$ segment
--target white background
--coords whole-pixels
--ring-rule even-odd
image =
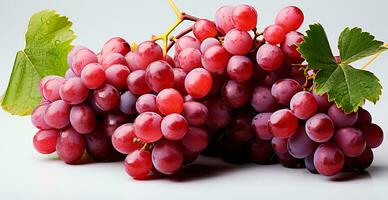
[[[0,200],[31,199],[152,199],[196,199],[200,198],[211,199],[234,199],[238,198],[251,199],[305,199],[309,198],[320,199],[388,199],[388,145],[383,143],[381,147],[375,150],[375,162],[366,172],[359,175],[345,175],[329,178],[311,174],[305,170],[288,169],[277,165],[268,166],[252,165],[238,166],[225,164],[218,160],[201,159],[183,176],[177,178],[142,181],[134,181],[125,174],[122,163],[92,164],[73,166],[64,164],[53,156],[41,156],[32,149],[32,138],[35,130],[27,117],[12,116],[1,110],[0,115]],[[74,43],[87,46],[97,51],[106,40],[113,36],[122,36],[130,42],[140,42],[148,39],[153,34],[161,34],[174,20],[175,16],[165,0],[152,1],[148,0],[135,1],[129,0],[90,1],[68,0],[64,1],[42,0],[27,1],[17,0],[0,0],[0,94],[5,91],[16,52],[24,47],[24,35],[30,16],[35,12],[45,9],[54,9],[70,18],[74,23],[73,29],[78,36]],[[253,5],[259,12],[259,30],[272,23],[277,12],[286,5],[298,5],[305,13],[305,22],[300,30],[305,31],[308,24],[319,22],[323,24],[334,49],[340,31],[347,26],[358,26],[370,32],[381,40],[388,41],[387,12],[388,4],[385,0],[375,1],[370,0],[324,1],[285,1],[247,0],[243,2]],[[213,18],[216,9],[222,5],[240,3],[240,1],[191,1],[177,0],[176,3],[182,10],[199,17]],[[384,93],[378,105],[367,104],[366,108],[372,113],[374,122],[382,126],[384,130],[388,130],[388,126],[386,118],[388,110],[388,96]],[[383,87],[388,87],[388,53],[378,58],[368,69],[374,72],[381,80]],[[367,61],[358,62],[358,66]]]

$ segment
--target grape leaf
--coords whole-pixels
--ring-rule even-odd
[[[26,48],[17,52],[12,72],[7,89],[1,103],[3,109],[12,114],[21,115],[27,115],[31,113],[34,107],[38,105],[41,99],[38,89],[39,82],[44,76],[51,75],[64,75],[68,67],[66,59],[68,53],[72,47],[71,43],[76,37],[71,29],[72,24],[66,16],[61,16],[53,10],[44,10],[35,14],[31,17],[25,37]]]
[[[380,98],[382,87],[378,78],[372,73],[365,70],[357,69],[353,68],[349,63],[385,50],[383,43],[374,39],[374,37],[358,28],[351,29],[347,28],[341,33],[338,45],[342,61],[337,63],[333,55],[325,32],[323,28],[320,24],[314,24],[309,26],[309,30],[306,31],[307,35],[304,37],[304,41],[299,45],[298,50],[307,61],[309,69],[313,69],[318,71],[314,80],[314,90],[319,94],[327,93],[329,97],[329,101],[334,101],[338,107],[342,108],[347,113],[357,111],[360,106],[367,100],[376,103]]]
[[[374,40],[374,36],[370,35],[370,33],[366,32],[362,32],[362,30],[358,27],[350,29],[348,28],[344,29],[340,35],[338,43],[338,48],[340,51],[340,55],[342,62],[348,64],[358,60],[375,54],[382,51],[386,50],[386,48],[382,46],[385,44],[381,41]]]

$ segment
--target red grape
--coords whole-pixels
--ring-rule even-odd
[[[218,32],[216,26],[212,21],[205,19],[200,19],[196,21],[193,26],[193,33],[197,39],[201,41],[201,42],[207,38],[212,38],[216,36]]]
[[[321,174],[327,176],[332,176],[340,172],[342,169],[344,165],[345,159],[343,154],[339,148],[334,143],[328,142],[330,143],[325,143],[320,145],[317,149],[314,154],[314,165],[317,171]]]
[[[58,130],[54,130],[53,129],[49,130],[40,130],[34,135],[33,140],[33,145],[36,150],[40,153],[44,154],[48,154],[52,153],[56,151],[56,147],[57,139],[59,134]]]
[[[235,6],[235,8],[233,9],[232,18],[232,22],[234,26],[235,27],[240,30],[247,31],[251,30],[255,28],[256,28],[257,23],[258,19],[257,11],[252,6],[244,4],[242,4]]]
[[[158,108],[158,109],[162,114],[167,115],[174,113],[181,113],[183,109],[183,98],[180,93],[176,90],[171,88],[167,89],[165,89],[159,92],[156,98],[156,104]]]
[[[282,109],[273,113],[270,118],[269,122],[269,126],[271,131],[275,138],[276,137],[283,138],[287,138],[291,136],[297,130],[298,126],[298,119],[294,116],[290,110],[286,109]]]
[[[182,115],[176,114],[170,114],[163,118],[163,119],[161,123],[161,130],[163,134],[167,139],[174,140],[178,140],[182,139],[185,135],[188,129],[188,124],[186,120]]]
[[[126,158],[124,162],[125,169],[128,174],[129,175],[135,179],[146,179],[148,175],[152,170],[153,165],[152,163],[151,154],[149,151],[141,150],[135,150],[129,154]]]
[[[193,97],[194,98],[202,98],[206,96],[210,91],[212,87],[213,83],[213,79],[211,74],[206,70],[202,68],[197,68],[195,69],[194,69],[188,73],[185,79],[185,86],[187,93]]]
[[[333,122],[329,116],[325,114],[321,113],[318,113],[307,120],[305,127],[306,132],[310,139],[316,142],[325,142],[329,140],[333,136],[334,132],[334,126]]]
[[[137,137],[144,142],[149,143],[158,141],[163,135],[161,131],[161,124],[162,118],[159,114],[152,112],[146,112],[139,114],[136,118],[134,122],[135,130],[136,137]]]

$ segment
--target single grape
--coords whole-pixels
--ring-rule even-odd
[[[327,115],[322,113],[318,113],[310,118],[306,121],[305,128],[306,132],[310,139],[316,142],[321,142],[319,143],[325,142],[331,139],[334,133],[334,124],[330,117]]]
[[[56,151],[56,145],[59,133],[58,130],[50,129],[52,130],[40,130],[34,135],[33,140],[33,145],[34,147],[39,153],[44,154],[50,154]]]
[[[153,166],[151,157],[151,153],[149,151],[141,150],[135,150],[129,154],[126,158],[124,162],[125,169],[126,173],[135,179],[146,179],[152,170]]]
[[[284,138],[288,138],[297,130],[298,126],[298,119],[294,116],[290,110],[286,109],[282,109],[273,113],[270,118],[269,122],[269,126],[272,133],[274,137]]]
[[[259,86],[254,89],[253,94],[251,99],[251,103],[252,107],[254,107],[256,111],[261,112],[272,112],[279,108],[280,107],[278,103],[276,102],[271,93],[271,90],[266,87]]]
[[[304,20],[304,16],[303,13],[298,7],[294,6],[290,6],[283,8],[277,15],[275,20],[275,24],[282,26],[285,31],[285,32],[294,31],[298,29],[300,27]]]
[[[119,64],[115,64],[110,66],[105,70],[106,83],[110,84],[115,87],[120,91],[121,91],[127,88],[127,78],[130,72],[130,71],[127,66],[126,66]]]
[[[301,55],[300,54],[297,50],[297,45],[304,41],[304,35],[300,33],[295,31],[288,32],[285,36],[284,42],[281,44],[281,48],[283,51],[287,56],[287,57],[295,59],[301,59]]]
[[[73,57],[71,61],[71,68],[74,73],[78,76],[80,76],[83,69],[86,65],[92,63],[96,63],[98,62],[96,54],[92,51],[91,50],[86,48],[82,48],[75,52]]]
[[[139,95],[147,94],[147,93],[151,92],[151,91],[150,87],[146,84],[146,80],[145,78],[146,72],[143,70],[137,70],[130,73],[127,78],[127,86],[129,90],[130,91],[134,94]]]
[[[343,127],[347,127],[352,126],[356,123],[358,116],[359,115],[355,112],[347,114],[339,108],[334,104],[329,108],[328,113],[328,114],[333,121],[335,126],[340,128]]]
[[[164,136],[165,137],[170,140],[179,140],[183,138],[187,132],[188,130],[188,124],[186,120],[182,115],[173,113],[174,114],[170,114],[163,118],[162,122],[161,123],[161,130]]]
[[[277,81],[272,85],[271,92],[272,95],[278,103],[285,105],[289,105],[291,98],[298,92],[302,90],[302,88],[300,84],[294,80],[290,79],[282,79]]]
[[[235,27],[240,30],[247,31],[254,29],[256,27],[258,19],[258,15],[256,10],[252,6],[244,4],[240,4],[240,5],[235,6],[232,13],[232,22],[234,26]]]
[[[345,156],[350,157],[354,157],[358,156],[362,154],[366,147],[366,142],[364,138],[363,133],[359,129],[351,127],[345,127],[347,128],[342,128],[336,131],[335,135],[334,136],[334,140],[340,149],[341,149]]]
[[[112,143],[114,148],[119,152],[123,154],[129,154],[134,151],[134,150],[142,148],[142,144],[138,142],[134,142],[135,134],[135,129],[133,124],[131,123],[126,123],[124,124],[123,124],[117,128],[115,130],[111,138]]]
[[[159,114],[152,112],[146,112],[139,114],[136,118],[134,122],[135,130],[136,137],[137,137],[144,142],[149,143],[158,141],[163,135],[161,131],[161,124],[162,118]]]
[[[156,42],[152,41],[146,41],[139,44],[136,50],[137,58],[137,63],[140,68],[141,69],[145,70],[149,64],[155,61],[164,59],[163,58],[163,53],[162,49]]]
[[[94,159],[94,160],[104,162],[111,161],[113,160],[112,156],[114,152],[114,149],[112,145],[110,137],[106,135],[102,129],[98,128],[95,129],[95,130],[85,136],[86,152],[87,150],[88,155]]]
[[[101,65],[105,71],[108,67],[118,64],[126,66],[127,64],[127,62],[124,56],[118,53],[111,53],[102,57]]]
[[[81,78],[82,82],[87,88],[92,89],[96,89],[103,85],[104,84],[106,79],[104,70],[100,64],[96,63],[91,63],[87,65],[84,68],[81,73]]]
[[[70,104],[75,105],[79,104],[85,101],[89,95],[89,91],[87,87],[83,84],[81,78],[77,77],[73,77],[75,78],[69,78],[71,79],[65,81],[60,88],[60,91],[59,91],[61,99]]]
[[[101,128],[103,129],[105,134],[110,137],[111,137],[116,129],[120,126],[130,121],[130,118],[126,115],[118,112],[116,113],[111,113],[104,115],[102,126]]]
[[[233,80],[240,83],[248,80],[252,77],[253,73],[253,67],[254,67],[252,62],[248,57],[244,56],[233,56],[229,59],[228,64],[226,69],[228,77]]]
[[[250,97],[251,97],[251,93],[250,89],[247,84],[238,83],[232,80],[228,80],[230,81],[226,82],[222,89],[222,96],[224,101],[230,106],[234,108],[242,107],[243,106],[248,102]]]
[[[371,148],[375,148],[381,145],[383,141],[384,135],[383,136],[383,131],[378,125],[374,124],[362,124],[361,127],[362,132],[366,141],[367,146]]]
[[[213,46],[219,46],[221,45],[219,41],[220,40],[218,40],[215,38],[208,38],[204,40],[201,44],[200,49],[203,54],[208,48],[209,48]]]
[[[247,54],[250,50],[253,44],[253,40],[249,33],[245,31],[241,31],[236,29],[232,29],[225,35],[224,40],[224,47],[230,54],[237,55],[243,55]]]
[[[195,38],[191,36],[186,35],[178,39],[175,44],[175,53],[178,54],[183,50],[187,48],[191,48],[198,49],[200,48],[200,41]]]
[[[314,165],[317,171],[321,174],[327,176],[332,176],[338,173],[343,169],[345,160],[344,154],[342,152],[337,146],[337,145],[331,142],[321,144],[317,149],[314,154]]]
[[[196,21],[193,26],[193,33],[198,40],[202,42],[204,40],[207,38],[213,38],[218,35],[217,34],[218,32],[215,23],[209,20],[205,19],[200,19]]]
[[[210,47],[203,53],[202,60],[202,66],[207,70],[210,72],[218,74],[222,74],[225,70],[226,66],[227,66],[230,55],[227,50],[224,47],[217,45]]]
[[[119,37],[114,37],[110,39],[104,44],[102,49],[101,52],[103,56],[112,53],[119,53],[124,56],[131,50],[130,46],[123,38]]]
[[[269,129],[269,124],[270,116],[273,114],[268,112],[266,113],[260,113],[255,116],[252,121],[251,125],[256,135],[256,137],[262,140],[270,140],[274,137]]]
[[[71,109],[69,117],[71,125],[78,133],[85,134],[90,133],[95,128],[96,124],[96,117],[93,111],[89,106],[85,104],[80,104],[82,105],[73,106]]]
[[[56,151],[60,159],[69,164],[73,164],[80,160],[85,150],[85,142],[83,136],[76,132],[73,128],[69,127],[66,128],[61,130],[58,137],[56,145]]]
[[[44,119],[45,117],[46,111],[49,104],[43,104],[41,105],[36,107],[33,111],[31,115],[31,121],[34,126],[39,129],[44,130],[51,129],[51,127],[46,123]]]
[[[304,158],[310,155],[317,148],[318,144],[311,140],[306,134],[304,126],[299,126],[295,133],[291,136],[289,138],[287,143],[287,147],[288,151],[293,157],[298,158]]]
[[[161,172],[160,173],[169,175],[174,173],[179,170],[182,166],[184,158],[181,147],[176,143],[167,140],[163,140],[163,141],[158,142],[155,146],[152,151],[152,162],[157,171]]]
[[[178,90],[182,95],[187,94],[184,83],[187,74],[180,68],[173,68],[174,80],[174,89]]]
[[[327,113],[328,109],[330,108],[331,104],[328,100],[328,97],[326,93],[322,95],[318,95],[315,91],[313,91],[313,95],[316,101],[318,106],[318,110],[321,112]]]
[[[267,71],[273,71],[277,69],[283,64],[284,58],[284,54],[281,49],[277,46],[268,44],[264,44],[259,48],[257,52],[256,57],[257,62],[261,68]]]
[[[201,68],[198,68],[194,69],[188,73],[185,79],[185,87],[188,94],[194,98],[202,98],[206,96],[210,91],[212,87],[213,83],[213,79],[211,74],[205,69]]]
[[[53,128],[60,129],[65,127],[70,123],[69,118],[71,106],[64,101],[62,100],[58,100],[49,104],[47,108],[44,116],[44,120],[46,124]]]
[[[233,13],[234,7],[232,6],[227,5],[221,7],[216,11],[215,18],[215,23],[218,30],[222,35],[224,35],[230,30],[234,28],[233,21]]]
[[[40,80],[40,81],[38,85],[38,89],[40,94],[41,94],[42,97],[44,97],[43,92],[44,84],[45,86],[46,82],[52,79],[61,79],[64,83],[64,81],[63,77],[54,75],[49,75],[44,77]]]
[[[164,89],[158,93],[157,97],[156,98],[156,104],[158,108],[158,109],[162,114],[167,115],[174,113],[181,113],[183,109],[183,98],[181,94],[176,90],[172,88],[168,88],[170,89]]]
[[[229,123],[231,120],[232,116],[231,109],[222,100],[217,98],[213,98],[208,101],[206,105],[207,105],[209,116],[207,123],[208,126],[212,128],[217,129],[224,128],[229,125]]]
[[[182,114],[185,118],[190,126],[200,126],[205,124],[208,119],[209,116],[209,112],[207,107],[203,104],[199,102],[192,101],[190,102],[185,102],[183,105],[183,109]]]
[[[273,137],[271,141],[272,147],[273,149],[276,153],[281,154],[288,153],[287,145],[288,141],[288,139],[286,138],[284,139],[276,137]]]
[[[303,91],[296,93],[291,99],[290,104],[290,108],[294,115],[300,119],[305,120],[309,118],[314,115],[317,111],[318,107],[318,105],[312,93],[304,91]]]
[[[51,102],[58,100],[61,98],[60,95],[60,90],[61,86],[65,83],[65,79],[62,77],[53,77],[46,81],[45,80],[44,86],[43,84],[42,91],[43,97]]]
[[[153,91],[158,92],[159,92],[164,89],[173,87],[174,83],[174,75],[171,66],[165,61],[159,60],[154,62],[153,62],[148,66],[146,70],[145,79],[147,84]]]
[[[191,151],[198,152],[204,150],[207,146],[209,142],[209,136],[207,132],[203,129],[198,127],[190,127],[185,135],[181,140],[181,142],[184,148]]]
[[[107,84],[104,84],[103,86],[95,90],[94,89],[93,97],[95,101],[96,106],[100,109],[104,111],[110,111],[115,109],[119,106],[120,100],[120,96],[119,92],[116,88],[111,85]]]
[[[141,95],[137,100],[135,106],[138,113],[150,112],[154,112],[159,113],[159,111],[156,105],[156,95],[150,94],[143,94],[145,95]]]
[[[136,108],[136,102],[138,98],[139,97],[133,94],[129,91],[125,91],[127,92],[122,93],[120,97],[120,103],[119,108],[122,113],[129,115],[135,114],[137,113]]]
[[[183,71],[187,73],[191,71],[192,69],[201,67],[202,66],[201,61],[201,53],[198,49],[190,48],[184,48],[179,54],[177,58],[177,60],[179,67],[183,69]]]
[[[281,26],[274,24],[275,25],[270,25],[268,26],[264,29],[263,34],[265,41],[269,43],[270,44],[274,45],[283,43],[286,34],[284,30]]]

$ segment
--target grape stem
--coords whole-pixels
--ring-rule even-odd
[[[169,42],[170,39],[169,36],[173,30],[174,31],[184,20],[194,21],[194,22],[198,20],[198,18],[183,12],[182,13],[178,7],[177,9],[177,7],[173,1],[174,0],[167,0],[174,12],[177,17],[176,21],[168,28],[166,32],[161,35],[153,36],[152,36],[151,40],[155,41],[160,40],[162,40],[163,44],[163,55],[166,56],[168,51],[174,43],[170,45]],[[191,31],[190,29],[190,31],[189,31],[183,34],[186,34]]]
[[[380,52],[379,52],[374,55],[373,56],[366,64],[361,67],[362,70],[366,69],[382,52],[381,50]],[[388,47],[388,43],[387,43],[382,46],[387,47]]]

